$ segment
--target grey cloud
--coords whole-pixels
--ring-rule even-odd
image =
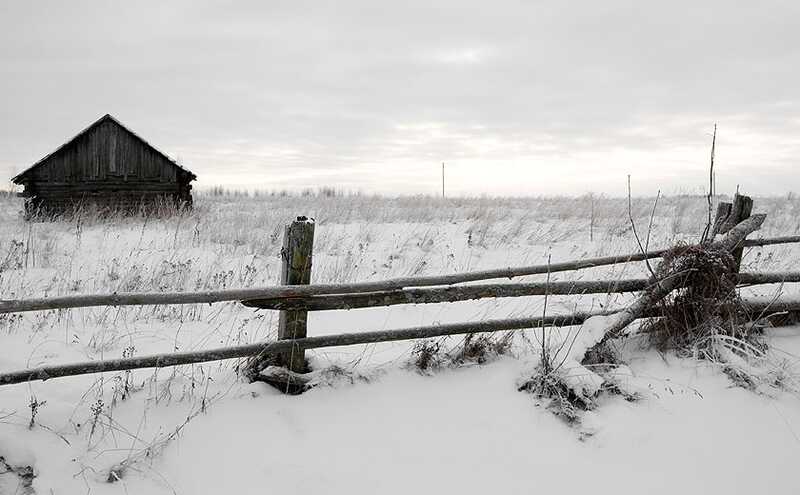
[[[720,139],[747,137],[748,147],[740,156],[758,156],[783,188],[800,188],[790,169],[798,152],[800,8],[796,2],[765,2],[736,5],[729,2],[412,2],[257,2],[83,3],[4,4],[0,24],[0,90],[4,95],[0,128],[0,170],[27,166],[104,112],[110,112],[201,175],[248,185],[256,175],[265,187],[356,184],[365,190],[384,190],[389,179],[403,192],[415,192],[415,179],[425,187],[434,180],[427,170],[444,160],[480,173],[474,163],[485,162],[488,175],[496,164],[533,171],[555,164],[575,176],[564,178],[561,192],[588,188],[579,171],[592,172],[603,162],[611,174],[622,174],[638,162],[636,172],[681,187],[703,174],[711,125],[720,122]],[[503,193],[504,183],[492,182],[497,191],[482,191],[480,179],[464,193]],[[732,176],[748,165],[734,159],[729,162]],[[372,182],[358,172],[376,170]],[[617,188],[595,181],[596,187]]]

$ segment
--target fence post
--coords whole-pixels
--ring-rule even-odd
[[[301,215],[294,221],[286,225],[281,253],[282,263],[280,281],[282,285],[305,285],[310,284],[311,276],[314,229],[315,225],[313,220]],[[303,338],[307,336],[307,311],[297,310],[281,310],[279,314],[278,340]],[[305,354],[303,349],[294,349],[278,356],[279,364],[286,367],[291,371],[301,373],[306,371]]]
[[[300,215],[296,220],[285,226],[281,257],[282,262],[279,283],[283,285],[306,285],[310,283],[311,273],[314,230],[314,220]],[[279,380],[261,376],[260,372],[269,366],[282,366],[295,373],[306,373],[305,351],[294,346],[289,351],[267,356],[257,356],[249,360],[243,371],[245,376],[252,381],[265,381],[288,393],[302,393],[302,386],[286,380]],[[279,315],[278,340],[302,338],[307,336],[307,311],[299,310],[280,310]]]
[[[737,194],[735,196],[731,210],[731,214],[736,216],[731,223],[735,225],[750,217],[753,209],[753,201],[751,197]],[[743,251],[743,247],[740,242],[740,246],[732,251],[732,255],[734,259],[734,272],[739,274]]]
[[[753,205],[753,200],[750,196],[741,195],[737,192],[735,195],[732,203],[722,202],[719,203],[710,235],[712,242],[716,235],[726,233],[738,224],[751,216]],[[740,271],[743,252],[743,244],[746,239],[743,239],[741,243],[730,252],[733,258],[732,274],[737,277]]]
[[[753,205],[753,200],[750,196],[741,195],[737,192],[732,203],[719,203],[715,220],[711,236],[712,240],[715,235],[727,233],[731,229],[738,224],[751,216]],[[743,251],[743,246],[740,245],[731,252],[734,259],[734,273],[739,273]]]
[[[732,203],[725,202],[721,202],[717,204],[717,209],[712,228],[710,238],[713,242],[714,237],[719,234],[723,224],[727,219],[731,212],[732,207]]]

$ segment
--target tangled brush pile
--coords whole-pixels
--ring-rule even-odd
[[[652,344],[661,351],[670,350],[702,357],[711,352],[716,336],[723,335],[750,342],[753,338],[744,322],[746,318],[737,291],[736,262],[731,252],[706,245],[679,245],[665,254],[662,265],[682,278],[680,287],[661,301],[658,311],[659,317],[644,324],[641,330],[649,335]]]

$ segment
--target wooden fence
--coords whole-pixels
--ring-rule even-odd
[[[247,306],[280,311],[277,341],[188,352],[180,352],[39,367],[0,374],[0,385],[100,372],[163,367],[237,358],[250,358],[247,367],[251,377],[269,364],[283,366],[292,376],[306,371],[304,352],[308,349],[437,337],[441,336],[577,325],[596,315],[617,315],[613,328],[608,329],[607,337],[613,338],[634,319],[658,317],[653,304],[682,284],[678,274],[666,273],[646,279],[629,279],[563,282],[503,283],[458,285],[464,283],[577,270],[678,255],[687,247],[532,266],[479,271],[439,276],[397,278],[383,281],[342,284],[310,284],[314,233],[314,223],[303,216],[286,226],[282,251],[281,285],[271,287],[176,293],[122,293],[15,300],[0,300],[0,314],[21,312],[107,306],[186,304],[238,301]],[[640,295],[631,306],[617,310],[527,317],[343,334],[307,337],[307,312],[412,304],[441,303],[486,298],[500,298],[559,294],[568,295],[619,293],[639,291]],[[747,240],[746,236],[760,227],[765,215],[749,216],[753,201],[737,194],[732,204],[720,204],[710,237],[701,244],[730,252],[737,258],[737,271],[731,274],[739,286],[792,282],[800,282],[800,272],[770,273],[737,273],[742,248],[800,242],[800,236]],[[800,312],[800,298],[769,301],[745,300],[741,308],[754,318],[773,311]],[[721,241],[714,241],[714,236],[723,234]]]

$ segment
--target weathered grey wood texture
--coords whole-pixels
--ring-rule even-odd
[[[170,202],[191,207],[191,182],[196,176],[176,163],[109,115],[105,115],[55,151],[12,179],[14,183],[24,185],[23,197],[28,198],[29,213],[36,208],[51,212],[62,212],[86,203],[127,208],[134,208],[159,202]]]
[[[0,300],[0,314],[33,311],[104,306],[118,306],[209,303],[230,301],[269,300],[264,305],[275,303],[274,309],[282,309],[277,301],[320,295],[370,293],[398,290],[406,288],[456,284],[482,280],[517,277],[547,273],[549,267],[551,273],[582,269],[661,257],[665,251],[659,250],[645,253],[640,253],[534,266],[476,271],[457,274],[420,277],[405,277],[381,281],[340,284],[320,284],[304,286],[283,286],[191,292],[166,292],[95,294],[60,296],[19,300]],[[777,238],[746,240],[741,244],[745,246],[760,246],[800,242],[800,236],[787,236]],[[757,282],[743,278],[740,283],[774,283],[799,281],[797,271],[764,275],[770,280]],[[288,301],[285,309],[297,308],[298,301]],[[541,291],[541,284],[539,287],[519,290]],[[558,290],[559,285],[554,285],[554,290]],[[252,305],[258,307],[255,301]]]
[[[262,309],[277,310],[299,310],[312,311],[343,310],[409,304],[429,304],[464,301],[488,298],[506,298],[548,295],[568,295],[601,294],[636,292],[647,289],[653,282],[647,279],[619,279],[613,280],[544,282],[511,284],[487,284],[426,288],[416,288],[362,293],[326,295],[284,298],[255,299],[242,301],[243,305]],[[736,282],[740,285],[758,285],[791,282],[800,282],[800,272],[775,272],[771,273],[739,273]]]
[[[282,285],[308,285],[311,281],[313,242],[315,226],[313,221],[305,217],[300,217],[285,227],[283,246],[281,252],[282,264],[280,281]],[[307,311],[302,309],[296,310],[283,310],[279,312],[278,340],[305,338],[307,334]],[[287,353],[279,354],[279,364],[283,365],[293,372],[305,372],[305,351],[300,348],[293,348]]]
[[[341,310],[409,304],[426,304],[465,301],[486,298],[505,298],[544,295],[571,295],[634,292],[646,289],[650,281],[646,279],[620,279],[616,280],[549,282],[510,284],[487,284],[426,288],[418,288],[360,293],[325,295],[291,298],[252,299],[241,301],[245,306],[275,310],[304,310],[308,311]]]
[[[732,204],[727,202],[718,203],[716,214],[714,220],[710,238],[713,239],[716,235],[720,233],[720,229],[730,214],[732,206]]]
[[[712,231],[711,240],[718,234],[723,234],[729,231],[736,225],[750,217],[753,207],[753,201],[751,197],[736,193],[734,197],[733,203],[723,202],[719,203]],[[743,249],[747,244],[740,243],[732,252],[734,260],[734,272],[739,271],[743,254]],[[766,245],[764,244],[755,244],[751,243],[750,245]]]
[[[261,358],[290,350],[294,346],[305,350],[309,349],[419,339],[462,334],[497,332],[521,329],[580,325],[592,316],[613,315],[619,311],[595,311],[569,314],[509,319],[485,320],[480,322],[414,327],[404,329],[337,334],[299,339],[252,344],[188,352],[158,354],[154,355],[47,366],[9,372],[0,373],[0,386],[77,375],[145,368],[158,368],[254,356]],[[755,300],[742,302],[740,309],[757,318],[763,317],[769,312],[800,310],[800,299],[790,299],[779,301]],[[650,308],[641,314],[637,318],[659,317],[659,308]]]
[[[732,210],[738,214],[738,216],[730,221],[735,225],[736,225],[750,217],[753,209],[753,200],[748,196],[743,196],[737,194],[735,198]],[[743,253],[744,246],[740,242],[732,251],[732,255],[734,259],[734,272],[738,273],[740,269]]]
[[[415,327],[402,329],[339,334],[236,346],[190,352],[172,353],[126,358],[41,367],[0,374],[0,385],[3,385],[68,376],[143,368],[172,366],[253,356],[257,359],[289,351],[293,348],[308,349],[406,340],[472,333],[491,332],[548,326],[561,326],[578,325],[593,315],[602,314],[611,314],[611,312],[582,312],[568,315],[541,316],[512,319],[486,320],[478,322]]]

